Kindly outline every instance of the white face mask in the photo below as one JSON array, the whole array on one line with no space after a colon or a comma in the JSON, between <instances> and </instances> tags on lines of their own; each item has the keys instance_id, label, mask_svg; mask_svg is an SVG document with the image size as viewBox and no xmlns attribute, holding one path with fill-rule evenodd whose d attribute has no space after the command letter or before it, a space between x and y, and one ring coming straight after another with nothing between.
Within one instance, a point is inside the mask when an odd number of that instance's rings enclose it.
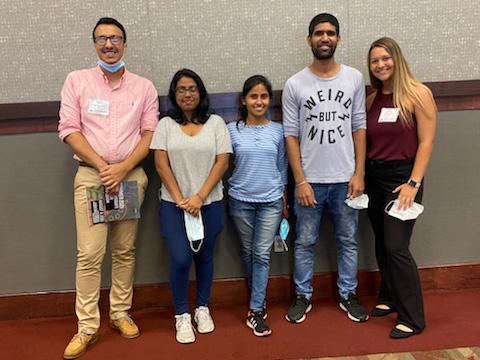
<instances>
[{"instance_id":1,"label":"white face mask","mask_svg":"<svg viewBox=\"0 0 480 360\"><path fill-rule=\"evenodd\" d=\"M352 208L359 210L368 208L369 200L369 198L367 194L363 194L359 196L351 199L349 198L345 199L345 204Z\"/></svg>"},{"instance_id":2,"label":"white face mask","mask_svg":"<svg viewBox=\"0 0 480 360\"><path fill-rule=\"evenodd\" d=\"M424 210L424 206L415 202L413 203L411 207L404 210L398 210L398 203L400 202L396 199L389 202L385 208L385 212L389 215L393 217L397 218L403 221L412 220L416 219Z\"/></svg>"},{"instance_id":3,"label":"white face mask","mask_svg":"<svg viewBox=\"0 0 480 360\"><path fill-rule=\"evenodd\" d=\"M204 235L204 228L202 219L201 212L199 212L199 216L195 217L184 210L184 219L187 236L191 247L192 251L197 252L199 251L203 243Z\"/></svg>"}]
</instances>

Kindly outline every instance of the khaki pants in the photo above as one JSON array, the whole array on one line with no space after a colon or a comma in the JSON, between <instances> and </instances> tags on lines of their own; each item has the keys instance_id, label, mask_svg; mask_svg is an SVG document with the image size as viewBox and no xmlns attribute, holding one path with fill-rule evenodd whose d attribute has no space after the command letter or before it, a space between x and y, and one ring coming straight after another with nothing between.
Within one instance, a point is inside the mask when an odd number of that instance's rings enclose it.
<instances>
[{"instance_id":1,"label":"khaki pants","mask_svg":"<svg viewBox=\"0 0 480 360\"><path fill-rule=\"evenodd\" d=\"M74 200L77 236L76 300L76 314L78 318L78 330L85 333L96 333L100 324L100 316L98 304L101 278L101 267L106 248L107 239L109 235L112 257L112 275L110 295L110 319L117 319L123 317L131 307L133 291L133 283L135 264L135 242L138 224L138 220L134 219L90 226L88 221L86 187L99 186L101 182L98 172L93 168L80 166L75 177L74 186ZM141 167L137 167L129 173L125 180L137 181L140 204L143 200L148 181L146 174Z\"/></svg>"}]
</instances>

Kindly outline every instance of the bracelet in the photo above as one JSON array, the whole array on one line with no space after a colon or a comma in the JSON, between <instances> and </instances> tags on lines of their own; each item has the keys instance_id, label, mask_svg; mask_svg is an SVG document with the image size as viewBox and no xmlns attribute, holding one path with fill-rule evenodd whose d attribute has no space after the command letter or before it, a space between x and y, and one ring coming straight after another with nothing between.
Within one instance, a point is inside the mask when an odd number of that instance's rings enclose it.
<instances>
[{"instance_id":1,"label":"bracelet","mask_svg":"<svg viewBox=\"0 0 480 360\"><path fill-rule=\"evenodd\" d=\"M307 181L305 180L301 182L297 184L296 183L296 187L298 187L307 183Z\"/></svg>"},{"instance_id":2,"label":"bracelet","mask_svg":"<svg viewBox=\"0 0 480 360\"><path fill-rule=\"evenodd\" d=\"M199 197L201 199L202 203L206 201L205 200L199 193L194 194Z\"/></svg>"}]
</instances>

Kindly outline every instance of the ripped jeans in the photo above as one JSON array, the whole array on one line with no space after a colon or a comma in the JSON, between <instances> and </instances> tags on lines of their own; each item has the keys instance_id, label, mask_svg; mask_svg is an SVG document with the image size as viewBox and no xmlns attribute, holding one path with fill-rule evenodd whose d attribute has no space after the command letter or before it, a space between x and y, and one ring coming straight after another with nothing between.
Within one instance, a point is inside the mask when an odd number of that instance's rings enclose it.
<instances>
[{"instance_id":1,"label":"ripped jeans","mask_svg":"<svg viewBox=\"0 0 480 360\"><path fill-rule=\"evenodd\" d=\"M349 293L355 293L357 285L357 272L358 258L356 234L358 223L358 210L349 207L344 203L348 190L348 183L318 184L311 184L317 203L313 208L299 205L295 193L295 213L297 218L296 229L297 237L295 241L294 256L294 280L296 294L303 295L310 299L313 292L311 283L314 267L314 248L319 235L321 222L322 212L326 208L334 228L337 248L338 277L337 284L341 298L347 298Z\"/></svg>"}]
</instances>

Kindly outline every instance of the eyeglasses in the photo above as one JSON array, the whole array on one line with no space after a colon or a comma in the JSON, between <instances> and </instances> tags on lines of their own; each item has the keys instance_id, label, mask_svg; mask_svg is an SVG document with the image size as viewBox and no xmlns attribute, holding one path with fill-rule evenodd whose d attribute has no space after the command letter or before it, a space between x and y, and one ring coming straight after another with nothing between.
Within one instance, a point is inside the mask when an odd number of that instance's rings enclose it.
<instances>
[{"instance_id":1,"label":"eyeglasses","mask_svg":"<svg viewBox=\"0 0 480 360\"><path fill-rule=\"evenodd\" d=\"M112 44L116 45L120 44L123 40L123 37L119 35L114 35L112 36L99 36L94 38L94 42L99 45L104 45L106 44L108 40L110 40Z\"/></svg>"},{"instance_id":2,"label":"eyeglasses","mask_svg":"<svg viewBox=\"0 0 480 360\"><path fill-rule=\"evenodd\" d=\"M192 86L187 88L185 87L180 87L175 90L177 94L184 95L188 92L191 94L196 94L198 91L198 87L196 86Z\"/></svg>"}]
</instances>

